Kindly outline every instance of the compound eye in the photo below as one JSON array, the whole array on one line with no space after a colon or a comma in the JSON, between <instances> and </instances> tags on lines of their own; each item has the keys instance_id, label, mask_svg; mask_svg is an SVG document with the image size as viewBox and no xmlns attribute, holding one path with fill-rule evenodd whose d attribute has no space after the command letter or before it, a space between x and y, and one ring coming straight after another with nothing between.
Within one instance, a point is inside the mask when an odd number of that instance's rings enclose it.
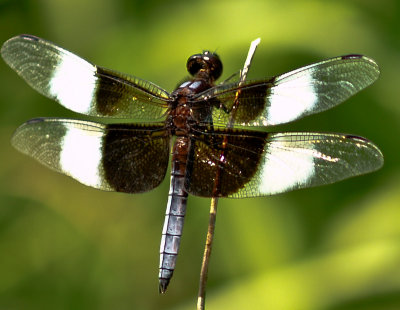
<instances>
[{"instance_id":1,"label":"compound eye","mask_svg":"<svg viewBox=\"0 0 400 310\"><path fill-rule=\"evenodd\" d=\"M215 80L216 80L221 76L223 68L222 63L219 58L218 55L214 54L209 54L209 58L210 74L213 78Z\"/></svg>"},{"instance_id":2,"label":"compound eye","mask_svg":"<svg viewBox=\"0 0 400 310\"><path fill-rule=\"evenodd\" d=\"M191 75L193 76L197 74L200 70L205 69L204 65L204 61L201 54L197 54L190 57L187 62L187 69L190 74Z\"/></svg>"},{"instance_id":3,"label":"compound eye","mask_svg":"<svg viewBox=\"0 0 400 310\"><path fill-rule=\"evenodd\" d=\"M219 57L216 53L213 53L209 51L204 51L202 55L202 58L206 63L209 74L210 77L214 80L216 80L221 76L223 67Z\"/></svg>"}]
</instances>

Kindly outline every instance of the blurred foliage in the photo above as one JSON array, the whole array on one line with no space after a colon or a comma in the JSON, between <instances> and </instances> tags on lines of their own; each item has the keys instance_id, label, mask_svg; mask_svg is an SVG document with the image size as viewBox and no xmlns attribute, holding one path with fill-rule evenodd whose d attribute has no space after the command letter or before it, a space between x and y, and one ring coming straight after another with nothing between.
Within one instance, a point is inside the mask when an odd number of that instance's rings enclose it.
<instances>
[{"instance_id":1,"label":"blurred foliage","mask_svg":"<svg viewBox=\"0 0 400 310\"><path fill-rule=\"evenodd\" d=\"M400 309L400 183L399 162L400 106L399 102L400 42L400 2L395 0L311 1L205 1L57 0L0 0L0 42L20 33L30 33L54 42L97 64L150 80L171 91L186 74L184 65L187 57L204 49L217 50L224 63L223 79L242 67L250 41L257 37L263 38L254 59L249 78L260 78L285 72L318 60L349 53L362 53L374 58L380 65L382 74L378 82L337 108L273 130L298 130L346 132L368 137L381 148L385 156L385 167L378 172L329 186L299 191L268 198L220 201L215 243L211 262L207 295L207 309L317 309L334 310L341 309ZM158 250L168 189L167 181L151 193L135 195L102 192L85 187L64 176L55 174L11 148L9 140L14 128L28 119L39 116L78 117L28 88L29 87L0 60L0 141L0 309L195 309L198 276L208 220L209 200L191 197L176 272L166 295L160 297L157 290Z\"/></svg>"}]
</instances>

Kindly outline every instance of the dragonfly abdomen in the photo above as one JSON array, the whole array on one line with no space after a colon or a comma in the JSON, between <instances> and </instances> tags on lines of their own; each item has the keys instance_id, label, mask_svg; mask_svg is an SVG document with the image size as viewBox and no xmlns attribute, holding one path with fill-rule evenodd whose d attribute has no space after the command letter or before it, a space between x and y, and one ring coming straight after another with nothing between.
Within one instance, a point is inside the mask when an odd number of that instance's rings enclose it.
<instances>
[{"instance_id":1,"label":"dragonfly abdomen","mask_svg":"<svg viewBox=\"0 0 400 310\"><path fill-rule=\"evenodd\" d=\"M167 206L160 247L159 285L159 289L160 293L164 293L166 290L175 268L183 227L188 195L184 188L185 177L188 148L188 137L177 137L174 146L172 154L172 162L170 188Z\"/></svg>"}]
</instances>

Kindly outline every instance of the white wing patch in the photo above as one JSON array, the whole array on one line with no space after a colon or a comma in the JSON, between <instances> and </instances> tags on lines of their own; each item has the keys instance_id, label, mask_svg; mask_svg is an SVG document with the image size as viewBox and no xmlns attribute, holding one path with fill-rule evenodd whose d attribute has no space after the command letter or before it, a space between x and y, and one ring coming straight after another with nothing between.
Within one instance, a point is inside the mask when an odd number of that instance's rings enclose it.
<instances>
[{"instance_id":1,"label":"white wing patch","mask_svg":"<svg viewBox=\"0 0 400 310\"><path fill-rule=\"evenodd\" d=\"M318 100L313 83L312 75L310 75L310 69L305 72L300 72L296 74L291 73L283 75L276 81L277 85L271 89L271 95L268 96L266 121L268 125L272 125L289 122L296 119L305 112L313 109Z\"/></svg>"},{"instance_id":2,"label":"white wing patch","mask_svg":"<svg viewBox=\"0 0 400 310\"><path fill-rule=\"evenodd\" d=\"M60 155L60 165L63 172L78 180L82 183L86 185L98 188L102 188L100 173L100 169L102 153L102 132L97 131L93 131L91 135L88 135L88 131L83 132L79 128L69 127L65 136L62 142L62 151Z\"/></svg>"},{"instance_id":3,"label":"white wing patch","mask_svg":"<svg viewBox=\"0 0 400 310\"><path fill-rule=\"evenodd\" d=\"M312 178L315 173L313 155L314 153L312 149L299 149L295 154L292 147L286 147L284 142L278 146L270 147L265 150L266 154L264 163L261 169L261 175L262 183L260 186L260 192L266 195L270 195L288 191L304 186Z\"/></svg>"},{"instance_id":4,"label":"white wing patch","mask_svg":"<svg viewBox=\"0 0 400 310\"><path fill-rule=\"evenodd\" d=\"M79 113L88 114L93 99L97 79L95 75L96 71L96 67L84 60L66 51L60 62L56 68L50 81L49 93L56 98L62 105L71 110Z\"/></svg>"}]
</instances>

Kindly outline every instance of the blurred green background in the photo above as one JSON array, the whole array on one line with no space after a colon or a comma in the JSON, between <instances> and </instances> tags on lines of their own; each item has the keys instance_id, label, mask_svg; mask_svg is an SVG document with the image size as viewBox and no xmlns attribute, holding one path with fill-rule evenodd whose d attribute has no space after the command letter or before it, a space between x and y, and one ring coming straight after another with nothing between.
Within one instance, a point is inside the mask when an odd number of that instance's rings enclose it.
<instances>
[{"instance_id":1,"label":"blurred green background","mask_svg":"<svg viewBox=\"0 0 400 310\"><path fill-rule=\"evenodd\" d=\"M263 38L254 59L249 78L261 78L282 73L322 59L349 53L361 53L374 58L382 68L379 81L337 108L273 130L325 131L350 133L368 137L380 147L385 156L385 167L378 172L328 186L294 192L267 198L235 200L220 199L215 242L210 266L206 309L330 309L400 309L400 173L399 169L400 99L400 2L395 0L323 1L220 1L150 0L144 1L118 0L0 0L0 42L20 33L30 33L54 42L97 64L147 79L171 91L186 74L185 65L187 57L204 49L217 50L224 64L224 79L242 67L251 41L257 37ZM208 220L209 200L191 197L176 271L166 295L158 295L158 252L168 190L168 181L150 193L138 195L101 192L84 186L67 177L54 173L13 149L9 142L13 131L26 120L40 116L80 117L36 93L0 60L0 309L194 309L197 297L198 279Z\"/></svg>"}]
</instances>

